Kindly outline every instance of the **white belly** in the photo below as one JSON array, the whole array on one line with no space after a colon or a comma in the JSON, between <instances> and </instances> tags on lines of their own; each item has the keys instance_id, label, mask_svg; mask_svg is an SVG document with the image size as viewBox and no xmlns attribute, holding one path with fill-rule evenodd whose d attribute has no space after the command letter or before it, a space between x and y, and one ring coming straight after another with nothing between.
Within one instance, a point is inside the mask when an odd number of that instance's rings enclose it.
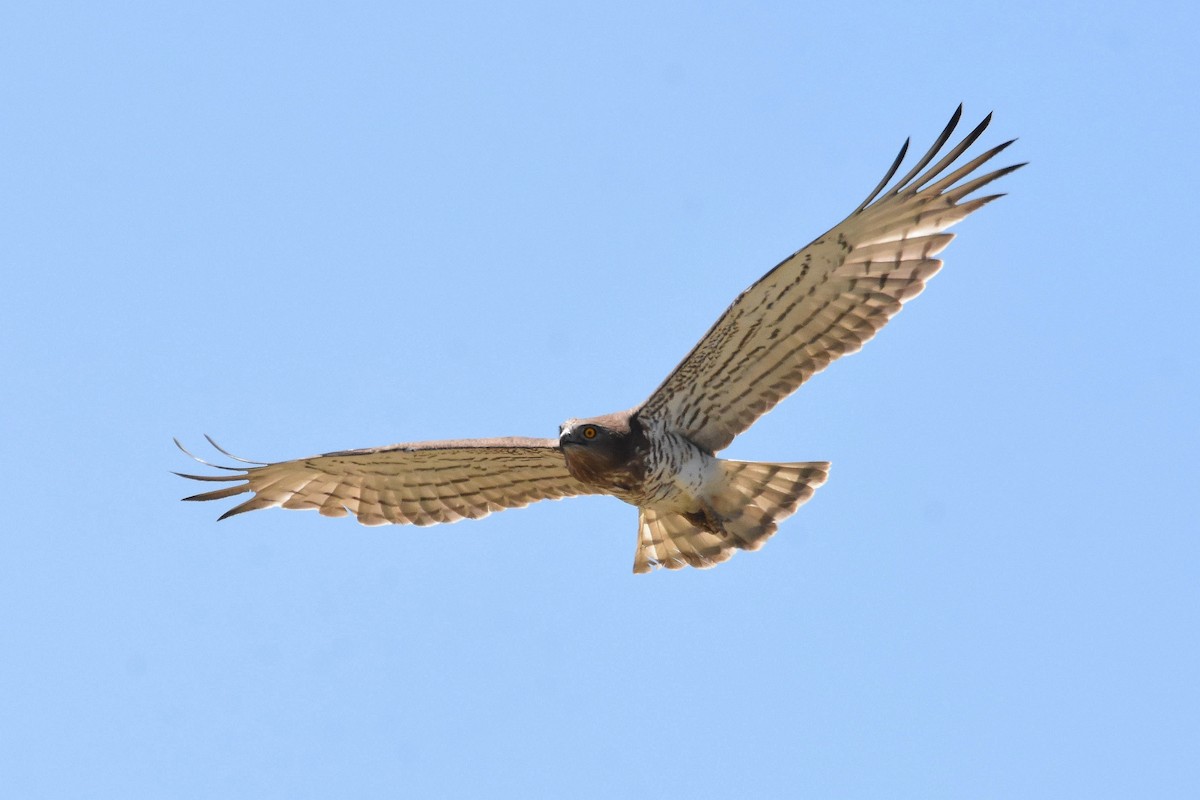
<instances>
[{"instance_id":1,"label":"white belly","mask_svg":"<svg viewBox=\"0 0 1200 800\"><path fill-rule=\"evenodd\" d=\"M655 440L647 474L643 498L636 504L660 510L687 513L695 512L701 507L700 499L706 496L712 482L719 474L718 461L714 456L702 450L686 439L673 434L666 434Z\"/></svg>"}]
</instances>

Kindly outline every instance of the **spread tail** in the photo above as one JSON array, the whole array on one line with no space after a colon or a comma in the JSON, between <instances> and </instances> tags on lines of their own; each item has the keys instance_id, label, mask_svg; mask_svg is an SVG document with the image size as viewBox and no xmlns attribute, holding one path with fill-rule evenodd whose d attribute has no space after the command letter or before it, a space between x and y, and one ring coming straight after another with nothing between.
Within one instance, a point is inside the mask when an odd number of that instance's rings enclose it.
<instances>
[{"instance_id":1,"label":"spread tail","mask_svg":"<svg viewBox=\"0 0 1200 800\"><path fill-rule=\"evenodd\" d=\"M698 511L690 513L665 512L644 508L640 510L638 543L634 565L634 573L646 573L659 566L674 569L690 566L706 569L729 559L737 549L758 550L775 531L778 523L795 512L828 477L829 462L777 463L730 461L718 460L723 476L717 488L709 490Z\"/></svg>"}]
</instances>

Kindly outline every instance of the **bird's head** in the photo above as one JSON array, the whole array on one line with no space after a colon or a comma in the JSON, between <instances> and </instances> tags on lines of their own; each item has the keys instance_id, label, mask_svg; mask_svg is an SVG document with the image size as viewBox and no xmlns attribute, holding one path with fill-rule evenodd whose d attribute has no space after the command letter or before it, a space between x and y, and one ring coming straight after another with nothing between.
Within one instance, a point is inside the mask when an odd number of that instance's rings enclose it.
<instances>
[{"instance_id":1,"label":"bird's head","mask_svg":"<svg viewBox=\"0 0 1200 800\"><path fill-rule=\"evenodd\" d=\"M611 429L595 421L570 419L559 426L559 441L561 446L566 447L574 446L602 448L611 443L616 433Z\"/></svg>"},{"instance_id":2,"label":"bird's head","mask_svg":"<svg viewBox=\"0 0 1200 800\"><path fill-rule=\"evenodd\" d=\"M571 419L561 424L559 432L559 445L563 452L570 470L579 478L595 480L604 473L625 468L633 455L637 436L631 425L630 414L622 413L587 419Z\"/></svg>"}]
</instances>

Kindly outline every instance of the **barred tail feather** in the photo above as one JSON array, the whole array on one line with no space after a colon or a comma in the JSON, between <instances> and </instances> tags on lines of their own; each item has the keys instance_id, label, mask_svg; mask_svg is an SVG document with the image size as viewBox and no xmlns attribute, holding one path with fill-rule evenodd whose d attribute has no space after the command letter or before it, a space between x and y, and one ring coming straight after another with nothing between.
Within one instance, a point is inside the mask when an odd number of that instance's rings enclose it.
<instances>
[{"instance_id":1,"label":"barred tail feather","mask_svg":"<svg viewBox=\"0 0 1200 800\"><path fill-rule=\"evenodd\" d=\"M639 534L633 572L646 573L657 567L679 569L685 566L708 568L728 560L737 549L758 550L776 530L778 523L796 511L828 478L829 462L776 463L718 460L723 475L716 489L709 491L699 511L687 514L642 508L639 517Z\"/></svg>"}]
</instances>

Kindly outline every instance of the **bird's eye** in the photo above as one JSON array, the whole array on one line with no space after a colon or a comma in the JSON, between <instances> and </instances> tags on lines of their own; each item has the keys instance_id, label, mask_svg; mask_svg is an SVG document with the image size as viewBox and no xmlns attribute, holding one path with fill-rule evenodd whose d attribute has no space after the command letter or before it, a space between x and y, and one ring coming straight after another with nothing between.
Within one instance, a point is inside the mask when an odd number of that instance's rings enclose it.
<instances>
[{"instance_id":1,"label":"bird's eye","mask_svg":"<svg viewBox=\"0 0 1200 800\"><path fill-rule=\"evenodd\" d=\"M582 434L584 438L590 440L596 438L597 434L597 429L593 426L587 426L583 429Z\"/></svg>"}]
</instances>

